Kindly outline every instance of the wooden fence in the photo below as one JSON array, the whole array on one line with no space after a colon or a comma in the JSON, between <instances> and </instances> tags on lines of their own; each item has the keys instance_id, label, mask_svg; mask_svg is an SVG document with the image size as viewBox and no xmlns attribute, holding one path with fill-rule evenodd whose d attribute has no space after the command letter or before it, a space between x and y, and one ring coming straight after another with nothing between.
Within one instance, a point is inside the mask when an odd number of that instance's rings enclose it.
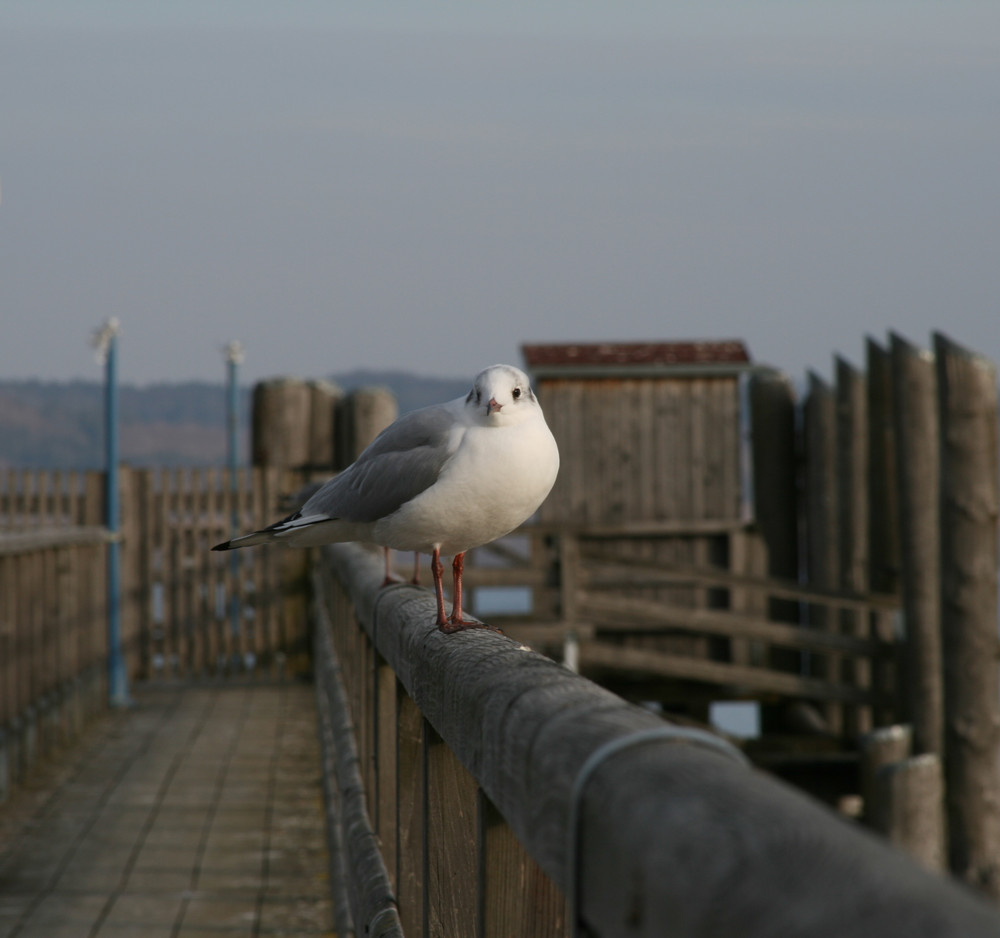
<instances>
[{"instance_id":1,"label":"wooden fence","mask_svg":"<svg viewBox=\"0 0 1000 938\"><path fill-rule=\"evenodd\" d=\"M353 545L324 547L317 581L316 654L327 706L336 710L345 699L354 725L355 772L332 798L336 842L344 846L354 922L340 925L345 934L431 936L635 936L782 935L819 938L929 934L967 938L1000 934L997 912L946 879L926 872L861 830L759 772L707 734L671 725L502 635L481 631L445 636L435 628L431 594L402 584L383 589L380 557ZM365 786L367 811L357 798L357 784Z\"/></svg>"},{"instance_id":2,"label":"wooden fence","mask_svg":"<svg viewBox=\"0 0 1000 938\"><path fill-rule=\"evenodd\" d=\"M644 699L674 704L708 699L755 700L783 697L799 700L836 701L875 710L883 724L898 716L895 676L898 647L893 634L900 603L896 596L838 590L811 589L792 580L736 572L728 566L665 566L657 561L622 557L617 547L630 538L650 541L653 532L610 527L601 532L548 530L534 525L523 528L523 535L547 544L545 551L536 549L531 556L551 555L553 570L533 564L530 557L503 551L503 566L470 564L466 577L474 609L476 590L485 586L529 586L549 595L534 607L540 610L556 606L557 615L494 615L490 621L534 648L574 661L574 668L625 690L632 681ZM795 604L807 616L834 624L837 612L863 614L876 625L871 636L853 636L833 627L805 628L768 618L770 604L780 601ZM865 664L864 672L877 678L859 683L852 667L830 672L829 677L813 675L824 656ZM691 692L692 681L715 688L700 694ZM736 540L742 533L735 529L714 537ZM673 540L682 535L670 530L659 535ZM715 553L730 556L731 546Z\"/></svg>"},{"instance_id":3,"label":"wooden fence","mask_svg":"<svg viewBox=\"0 0 1000 938\"><path fill-rule=\"evenodd\" d=\"M1000 781L997 762L1000 749L1000 658L997 633L997 535L1000 480L996 368L987 360L937 333L928 352L893 334L887 346L869 340L864 372L838 359L833 387L814 375L802 408L804 576L811 587L898 592L903 610L904 640L899 682L901 718L912 725L913 755L947 755L943 761L952 871L1000 898ZM860 734L874 727L863 715L828 706L829 725ZM841 614L835 627L862 638L871 634L872 622L865 615Z\"/></svg>"},{"instance_id":4,"label":"wooden fence","mask_svg":"<svg viewBox=\"0 0 1000 938\"><path fill-rule=\"evenodd\" d=\"M89 719L106 706L107 625L105 579L106 536L102 528L80 527L71 529L0 536L0 802L6 799L11 786L19 783L35 761L76 736Z\"/></svg>"},{"instance_id":5,"label":"wooden fence","mask_svg":"<svg viewBox=\"0 0 1000 938\"><path fill-rule=\"evenodd\" d=\"M129 679L193 679L235 675L265 677L307 668L305 555L269 549L227 554L211 553L210 546L231 536L234 525L243 531L270 523L280 509L279 500L299 485L297 475L277 469L242 470L233 482L224 469L144 470L121 467L121 616L123 651ZM106 532L103 527L103 474L15 471L0 477L0 800L40 756L74 734L85 720L106 706L107 635Z\"/></svg>"}]
</instances>

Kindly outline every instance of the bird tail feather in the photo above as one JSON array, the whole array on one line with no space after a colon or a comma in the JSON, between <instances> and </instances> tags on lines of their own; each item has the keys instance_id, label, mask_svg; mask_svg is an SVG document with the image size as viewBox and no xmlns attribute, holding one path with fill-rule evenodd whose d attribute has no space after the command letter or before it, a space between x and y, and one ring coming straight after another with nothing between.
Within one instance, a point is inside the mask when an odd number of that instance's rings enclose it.
<instances>
[{"instance_id":1,"label":"bird tail feather","mask_svg":"<svg viewBox=\"0 0 1000 938\"><path fill-rule=\"evenodd\" d=\"M214 546L212 550L227 550L253 546L258 544L285 540L304 528L332 521L327 515L315 515L303 516L297 512L292 515L261 530L245 535L234 538Z\"/></svg>"}]
</instances>

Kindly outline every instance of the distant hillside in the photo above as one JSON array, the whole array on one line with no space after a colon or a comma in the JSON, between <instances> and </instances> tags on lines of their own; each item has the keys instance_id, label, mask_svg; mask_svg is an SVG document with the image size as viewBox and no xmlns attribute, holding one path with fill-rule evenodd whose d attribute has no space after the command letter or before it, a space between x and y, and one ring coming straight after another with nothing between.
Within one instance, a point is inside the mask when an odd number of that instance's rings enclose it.
<instances>
[{"instance_id":1,"label":"distant hillside","mask_svg":"<svg viewBox=\"0 0 1000 938\"><path fill-rule=\"evenodd\" d=\"M80 469L103 465L103 387L97 382L0 381L0 467ZM122 460L138 465L210 465L224 462L226 446L224 385L203 382L136 386L123 385L120 390L121 444ZM403 373L359 370L330 378L346 391L369 385L387 386L396 394L401 413L466 393L469 379L439 379ZM241 389L242 445L246 453L250 388Z\"/></svg>"},{"instance_id":2,"label":"distant hillside","mask_svg":"<svg viewBox=\"0 0 1000 938\"><path fill-rule=\"evenodd\" d=\"M390 388L396 396L401 414L430 404L446 401L467 394L471 383L471 377L449 378L440 378L420 376L398 371L386 371L356 370L351 372L333 376L332 380L347 392L365 386L381 385Z\"/></svg>"}]
</instances>

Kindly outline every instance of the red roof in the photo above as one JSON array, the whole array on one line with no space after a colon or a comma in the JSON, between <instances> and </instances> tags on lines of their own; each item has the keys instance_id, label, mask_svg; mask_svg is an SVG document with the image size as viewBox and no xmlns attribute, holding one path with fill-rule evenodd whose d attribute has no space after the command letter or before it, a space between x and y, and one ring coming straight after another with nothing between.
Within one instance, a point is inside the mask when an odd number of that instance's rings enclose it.
<instances>
[{"instance_id":1,"label":"red roof","mask_svg":"<svg viewBox=\"0 0 1000 938\"><path fill-rule=\"evenodd\" d=\"M528 368L554 366L587 365L602 366L658 365L745 364L751 360L742 340L698 341L674 342L522 345L522 352Z\"/></svg>"}]
</instances>

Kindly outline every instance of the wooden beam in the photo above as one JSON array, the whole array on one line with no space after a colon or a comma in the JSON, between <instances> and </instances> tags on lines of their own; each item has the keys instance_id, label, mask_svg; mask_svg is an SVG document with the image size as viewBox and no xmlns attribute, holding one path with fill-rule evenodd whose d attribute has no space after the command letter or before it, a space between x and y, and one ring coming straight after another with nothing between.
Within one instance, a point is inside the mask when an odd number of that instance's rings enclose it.
<instances>
[{"instance_id":1,"label":"wooden beam","mask_svg":"<svg viewBox=\"0 0 1000 938\"><path fill-rule=\"evenodd\" d=\"M775 623L765 619L725 611L676 607L660 601L588 591L581 594L578 601L580 609L586 610L585 617L598 632L603 630L619 632L640 631L645 633L669 629L734 637L760 639L777 645L820 652L834 652L863 656L872 656L889 651L892 646L886 643L813 628Z\"/></svg>"},{"instance_id":2,"label":"wooden beam","mask_svg":"<svg viewBox=\"0 0 1000 938\"><path fill-rule=\"evenodd\" d=\"M98 526L59 528L58 527L22 532L0 534L0 554L9 555L69 546L92 544L106 544L115 536L106 529Z\"/></svg>"},{"instance_id":3,"label":"wooden beam","mask_svg":"<svg viewBox=\"0 0 1000 938\"><path fill-rule=\"evenodd\" d=\"M726 518L722 519L707 519L634 521L626 520L612 524L590 523L575 525L571 522L564 524L527 523L513 533L529 533L556 536L568 534L597 540L639 538L721 535L745 529L749 526L746 520L741 518Z\"/></svg>"},{"instance_id":4,"label":"wooden beam","mask_svg":"<svg viewBox=\"0 0 1000 938\"><path fill-rule=\"evenodd\" d=\"M466 566L463 576L463 584L470 587L540 587L545 585L547 581L547 571L541 568L524 566L514 567L492 567Z\"/></svg>"},{"instance_id":5,"label":"wooden beam","mask_svg":"<svg viewBox=\"0 0 1000 938\"><path fill-rule=\"evenodd\" d=\"M799 586L793 581L777 578L735 574L721 569L714 570L698 567L664 567L662 563L631 559L625 560L609 556L596 557L589 555L582 561L581 584L592 587L633 589L677 584L756 589L773 598L796 600L835 609L856 610L860 612L898 609L900 600L896 596L843 590Z\"/></svg>"},{"instance_id":6,"label":"wooden beam","mask_svg":"<svg viewBox=\"0 0 1000 938\"><path fill-rule=\"evenodd\" d=\"M870 702L872 698L871 692L851 685L831 683L817 678L804 677L765 669L676 655L644 648L625 647L595 640L580 643L580 670L607 668L641 677L653 676L710 683L735 690L818 700L830 700L858 704Z\"/></svg>"}]
</instances>

